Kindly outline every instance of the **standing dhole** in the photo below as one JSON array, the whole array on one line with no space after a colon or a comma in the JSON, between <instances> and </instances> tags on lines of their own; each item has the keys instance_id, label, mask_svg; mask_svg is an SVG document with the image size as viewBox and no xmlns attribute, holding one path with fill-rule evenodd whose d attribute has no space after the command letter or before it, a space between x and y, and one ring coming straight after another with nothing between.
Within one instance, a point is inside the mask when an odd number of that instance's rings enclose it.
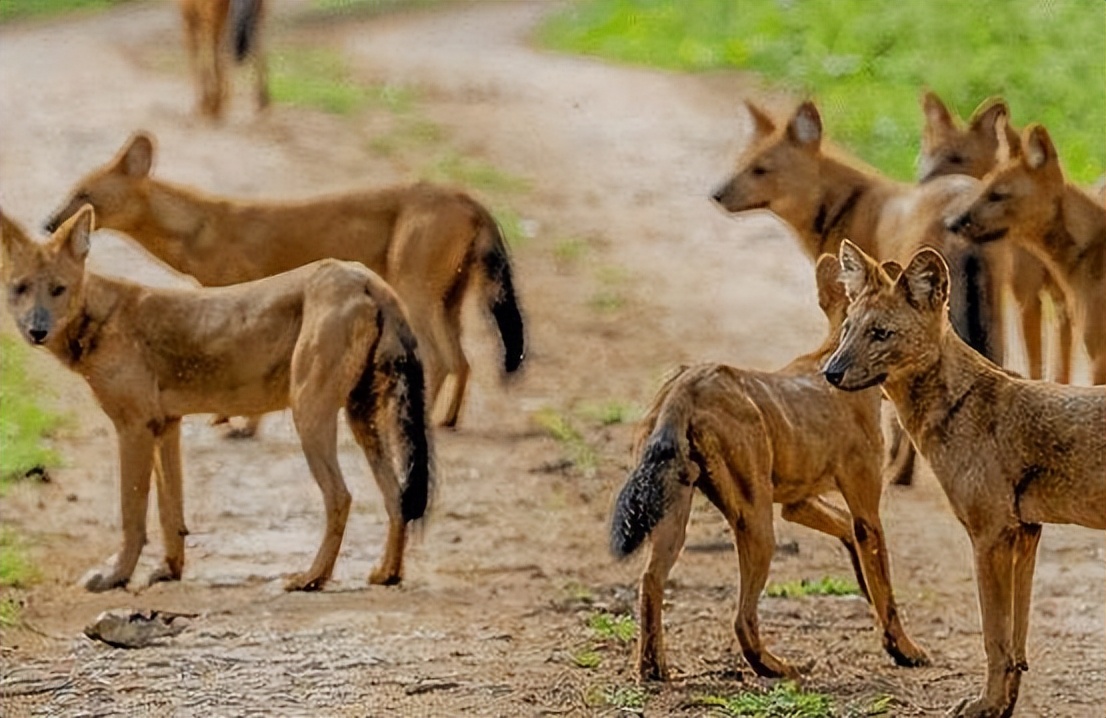
<instances>
[{"instance_id":1,"label":"standing dhole","mask_svg":"<svg viewBox=\"0 0 1106 718\"><path fill-rule=\"evenodd\" d=\"M353 435L363 449L384 499L390 523L384 554L368 581L388 585L401 581L407 523L424 516L431 486L432 460L424 408L423 376L415 341L396 295L380 278L359 264L328 259L269 278L226 288L177 290L154 289L85 271L94 211L86 205L61 224L48 244L33 243L13 221L0 219L1 276L15 324L30 344L43 347L84 378L115 427L119 444L123 545L107 567L91 570L82 581L87 590L102 591L128 584L146 540L146 519L151 470L156 475L159 516L165 549L164 560L150 581L180 580L184 564L184 518L180 440L183 415L215 412L251 414L290 408L310 471L322 492L326 510L326 532L311 567L287 581L287 590L318 590L329 579L339 551L351 502L337 459L337 413L344 406Z\"/></svg>"},{"instance_id":2,"label":"standing dhole","mask_svg":"<svg viewBox=\"0 0 1106 718\"><path fill-rule=\"evenodd\" d=\"M523 322L516 298L508 252L496 221L486 209L465 194L424 183L383 189L357 191L290 202L239 201L212 196L151 177L155 143L145 132L133 135L114 159L80 180L63 207L47 222L47 230L56 228L86 203L94 206L101 227L123 232L171 268L194 277L204 286L223 286L267 277L326 257L358 261L383 277L401 298L420 343L432 407L449 373L453 375L453 388L442 423L453 427L457 422L469 376L469 365L462 349L460 315L465 294L475 281L483 284L486 304L497 324L504 347L504 369L510 373L519 368L525 354Z\"/></svg>"},{"instance_id":3,"label":"standing dhole","mask_svg":"<svg viewBox=\"0 0 1106 718\"><path fill-rule=\"evenodd\" d=\"M895 407L902 424L939 481L957 518L968 531L974 554L987 665L986 686L981 697L959 705L955 714L972 718L998 718L1012 715L1023 671L1027 670L1026 642L1036 553L1043 523L1067 523L1106 530L1106 388L1076 387L1022 379L981 357L950 330L948 319L949 271L942 257L930 248L920 250L903 270L891 262L881 266L849 241L840 248L841 275L850 299L845 329L823 370L829 383L856 393L880 385Z\"/></svg>"},{"instance_id":4,"label":"standing dhole","mask_svg":"<svg viewBox=\"0 0 1106 718\"><path fill-rule=\"evenodd\" d=\"M264 9L264 0L178 0L190 66L197 94L197 111L215 120L222 116L227 92L225 61L226 25L230 19L234 57L238 63L252 57L255 85L255 97L258 108L263 109L269 105L266 58L261 43L260 30Z\"/></svg>"},{"instance_id":5,"label":"standing dhole","mask_svg":"<svg viewBox=\"0 0 1106 718\"><path fill-rule=\"evenodd\" d=\"M891 587L889 563L880 516L882 442L879 389L849 395L831 388L822 378L819 367L837 342L847 303L835 259L827 254L816 264L819 303L829 320L830 334L822 347L773 374L712 364L684 368L663 385L641 425L636 450L640 461L617 498L611 526L611 548L616 557L626 557L649 539L649 555L640 588L641 633L637 664L642 680L667 679L662 616L664 584L683 547L694 489L698 488L723 513L733 532L740 567L740 598L734 626L744 657L758 674L765 676L796 676L795 669L763 647L758 629L757 603L766 581L774 548L773 503L783 504L782 517L839 538L851 557L857 580L883 629L883 646L899 665L916 666L929 662L924 651L911 640L902 627ZM837 490L849 507L846 513L820 497Z\"/></svg>"}]
</instances>

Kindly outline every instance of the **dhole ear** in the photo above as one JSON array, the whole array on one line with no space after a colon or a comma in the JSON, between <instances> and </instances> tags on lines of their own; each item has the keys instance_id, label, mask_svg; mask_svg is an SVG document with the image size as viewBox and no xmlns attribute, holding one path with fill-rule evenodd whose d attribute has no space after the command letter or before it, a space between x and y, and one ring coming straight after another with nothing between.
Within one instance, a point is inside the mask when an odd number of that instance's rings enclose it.
<instances>
[{"instance_id":1,"label":"dhole ear","mask_svg":"<svg viewBox=\"0 0 1106 718\"><path fill-rule=\"evenodd\" d=\"M755 104L751 101L746 99L744 102L745 107L753 123L754 131L758 136L771 134L775 129L776 125L772 118Z\"/></svg>"},{"instance_id":2,"label":"dhole ear","mask_svg":"<svg viewBox=\"0 0 1106 718\"><path fill-rule=\"evenodd\" d=\"M820 115L814 103L810 101L805 101L798 107L787 128L787 135L792 142L807 148L815 149L819 147L822 136L822 123Z\"/></svg>"},{"instance_id":3,"label":"dhole ear","mask_svg":"<svg viewBox=\"0 0 1106 718\"><path fill-rule=\"evenodd\" d=\"M896 281L903 272L903 268L899 263L892 260L888 260L880 264L880 268L892 281Z\"/></svg>"},{"instance_id":4,"label":"dhole ear","mask_svg":"<svg viewBox=\"0 0 1106 718\"><path fill-rule=\"evenodd\" d=\"M1010 128L1008 115L1002 114L995 118L994 132L997 144L996 153L996 162L1001 165L1021 156L1021 140L1014 131Z\"/></svg>"},{"instance_id":5,"label":"dhole ear","mask_svg":"<svg viewBox=\"0 0 1106 718\"><path fill-rule=\"evenodd\" d=\"M816 281L819 305L828 317L832 311L848 304L848 298L841 280L841 269L836 258L830 254L824 254L819 257L816 266Z\"/></svg>"},{"instance_id":6,"label":"dhole ear","mask_svg":"<svg viewBox=\"0 0 1106 718\"><path fill-rule=\"evenodd\" d=\"M152 168L154 153L154 142L151 136L144 132L136 132L127 142L120 154L118 162L118 166L126 176L137 179L148 176Z\"/></svg>"},{"instance_id":7,"label":"dhole ear","mask_svg":"<svg viewBox=\"0 0 1106 718\"><path fill-rule=\"evenodd\" d=\"M33 243L23 230L23 229L12 221L0 209L0 266L7 267Z\"/></svg>"},{"instance_id":8,"label":"dhole ear","mask_svg":"<svg viewBox=\"0 0 1106 718\"><path fill-rule=\"evenodd\" d=\"M1033 124L1025 131L1024 149L1026 165L1031 169L1038 170L1057 161L1056 151L1047 131L1041 124Z\"/></svg>"},{"instance_id":9,"label":"dhole ear","mask_svg":"<svg viewBox=\"0 0 1106 718\"><path fill-rule=\"evenodd\" d=\"M840 267L839 280L842 284L850 301L854 300L878 279L878 267L872 258L867 255L849 240L845 239L841 244L838 255L838 262Z\"/></svg>"},{"instance_id":10,"label":"dhole ear","mask_svg":"<svg viewBox=\"0 0 1106 718\"><path fill-rule=\"evenodd\" d=\"M1009 107L1001 97L991 97L980 103L969 120L969 127L971 131L981 133L988 137L993 135L996 131L996 124L1000 118L1006 118L1008 127Z\"/></svg>"},{"instance_id":11,"label":"dhole ear","mask_svg":"<svg viewBox=\"0 0 1106 718\"><path fill-rule=\"evenodd\" d=\"M896 288L905 298L910 305L920 310L934 311L939 310L947 304L948 299L949 271L946 263L939 253L930 248L924 248L915 254L896 282Z\"/></svg>"},{"instance_id":12,"label":"dhole ear","mask_svg":"<svg viewBox=\"0 0 1106 718\"><path fill-rule=\"evenodd\" d=\"M922 102L923 111L926 123L926 130L950 130L954 128L954 121L947 107L934 92L928 90L923 93Z\"/></svg>"},{"instance_id":13,"label":"dhole ear","mask_svg":"<svg viewBox=\"0 0 1106 718\"><path fill-rule=\"evenodd\" d=\"M54 235L54 243L60 251L67 253L73 261L82 262L86 258L90 248L90 236L93 228L94 212L92 205L85 204L74 216L65 222Z\"/></svg>"}]
</instances>

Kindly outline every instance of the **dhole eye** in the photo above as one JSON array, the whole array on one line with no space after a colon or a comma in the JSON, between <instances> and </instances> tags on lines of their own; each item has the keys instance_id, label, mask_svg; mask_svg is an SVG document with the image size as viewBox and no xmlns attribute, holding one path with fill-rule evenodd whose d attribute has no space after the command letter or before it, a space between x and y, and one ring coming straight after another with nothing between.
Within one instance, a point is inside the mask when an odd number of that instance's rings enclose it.
<instances>
[{"instance_id":1,"label":"dhole eye","mask_svg":"<svg viewBox=\"0 0 1106 718\"><path fill-rule=\"evenodd\" d=\"M53 287L50 291L50 295L53 297L58 297L65 293L67 287L60 285L58 285Z\"/></svg>"},{"instance_id":2,"label":"dhole eye","mask_svg":"<svg viewBox=\"0 0 1106 718\"><path fill-rule=\"evenodd\" d=\"M993 203L1001 202L1007 198L1006 194L995 191L991 191L987 197L987 201Z\"/></svg>"},{"instance_id":3,"label":"dhole eye","mask_svg":"<svg viewBox=\"0 0 1106 718\"><path fill-rule=\"evenodd\" d=\"M873 327L870 331L870 335L873 341L880 342L886 341L894 335L894 331L881 327Z\"/></svg>"},{"instance_id":4,"label":"dhole eye","mask_svg":"<svg viewBox=\"0 0 1106 718\"><path fill-rule=\"evenodd\" d=\"M13 287L12 290L13 295L18 296L22 296L28 291L29 287L28 283L24 282L20 282Z\"/></svg>"},{"instance_id":5,"label":"dhole eye","mask_svg":"<svg viewBox=\"0 0 1106 718\"><path fill-rule=\"evenodd\" d=\"M762 166L758 165L752 168L752 174L755 176L762 176L768 174L768 169Z\"/></svg>"},{"instance_id":6,"label":"dhole eye","mask_svg":"<svg viewBox=\"0 0 1106 718\"><path fill-rule=\"evenodd\" d=\"M960 165L964 164L964 157L958 154L954 154L949 155L947 159L950 164Z\"/></svg>"}]
</instances>

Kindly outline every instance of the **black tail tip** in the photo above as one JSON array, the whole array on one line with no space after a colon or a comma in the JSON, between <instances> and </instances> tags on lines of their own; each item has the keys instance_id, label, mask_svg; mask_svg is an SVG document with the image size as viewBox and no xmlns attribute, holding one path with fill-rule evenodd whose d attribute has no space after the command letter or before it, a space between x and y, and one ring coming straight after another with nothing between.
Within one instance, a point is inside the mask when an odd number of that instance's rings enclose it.
<instances>
[{"instance_id":1,"label":"black tail tip","mask_svg":"<svg viewBox=\"0 0 1106 718\"><path fill-rule=\"evenodd\" d=\"M422 519L426 513L429 501L429 494L427 488L429 481L424 482L410 483L401 494L401 513L405 523Z\"/></svg>"},{"instance_id":2,"label":"black tail tip","mask_svg":"<svg viewBox=\"0 0 1106 718\"><path fill-rule=\"evenodd\" d=\"M504 368L506 373L514 373L520 368L525 358L525 352L520 351L516 353L506 353L504 359Z\"/></svg>"}]
</instances>

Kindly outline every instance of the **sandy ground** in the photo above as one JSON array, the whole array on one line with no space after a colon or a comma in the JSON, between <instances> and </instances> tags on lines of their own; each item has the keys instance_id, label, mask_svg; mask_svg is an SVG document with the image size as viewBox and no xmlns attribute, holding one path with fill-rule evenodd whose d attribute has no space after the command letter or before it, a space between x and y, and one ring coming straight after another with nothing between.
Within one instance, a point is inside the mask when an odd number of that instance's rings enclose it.
<instances>
[{"instance_id":1,"label":"sandy ground","mask_svg":"<svg viewBox=\"0 0 1106 718\"><path fill-rule=\"evenodd\" d=\"M632 612L641 558L617 565L605 551L608 507L628 468L632 426L601 424L588 407L647 404L665 371L682 361L713 360L770 370L820 343L824 329L808 264L785 229L768 215L727 218L706 200L746 138L739 102L754 86L733 75L694 77L611 66L533 49L527 36L550 4L494 2L335 22L312 20L297 3L284 2L271 23L272 47L323 44L346 55L359 80L413 89L416 117L442 127L445 140L383 156L371 142L411 119L374 107L349 119L281 106L258 118L240 87L228 122L215 126L193 119L174 12L168 4L142 3L101 15L0 27L0 203L18 221L39 225L81 173L107 160L137 127L153 131L161 143L155 172L164 178L238 196L291 196L412 179L445 146L529 180L529 189L509 198L531 236L513 254L533 352L520 379L500 382L494 331L477 305L466 308L466 347L475 370L460 430L436 435L440 483L430 519L410 552L403 587L366 587L364 579L383 545L384 514L363 458L343 428L340 455L355 502L334 581L322 594L285 595L280 578L308 564L322 528L322 508L287 414L268 417L258 440L231 442L199 416L184 422L188 562L182 583L91 596L73 585L82 572L112 553L119 538L113 431L81 381L43 353L34 363L75 420L58 443L68 462L47 485L21 485L0 500L3 522L28 535L43 581L24 593L26 627L4 631L0 653L0 714L8 715L614 715L617 690L634 686L632 644L597 638L586 624L594 612ZM983 651L967 540L931 476L922 473L915 488L888 490L883 504L897 594L908 631L934 656L931 668L899 669L882 651L866 605L860 598L761 599L764 638L781 656L812 665L803 685L833 695L842 716L890 694L892 715L935 715L976 690L982 679ZM1017 716L1097 716L1106 702L1106 562L1101 534L1052 525L1044 531L1036 579L1028 661ZM688 549L672 575L666 617L674 683L647 689L647 715L706 714L696 697L769 686L743 664L730 628L737 587L737 565L721 518L703 502L693 511ZM153 648L124 652L85 640L80 629L104 609L125 607L199 613L184 633ZM778 520L777 542L798 548L776 556L771 581L850 575L847 558L834 540ZM162 286L190 285L117 235L102 231L94 237L92 268ZM573 452L534 421L543 408L569 416L598 456L595 467L566 464ZM599 667L579 668L572 658L587 649L600 655ZM161 550L155 529L138 574ZM571 240L585 248L575 260L560 251Z\"/></svg>"}]
</instances>

